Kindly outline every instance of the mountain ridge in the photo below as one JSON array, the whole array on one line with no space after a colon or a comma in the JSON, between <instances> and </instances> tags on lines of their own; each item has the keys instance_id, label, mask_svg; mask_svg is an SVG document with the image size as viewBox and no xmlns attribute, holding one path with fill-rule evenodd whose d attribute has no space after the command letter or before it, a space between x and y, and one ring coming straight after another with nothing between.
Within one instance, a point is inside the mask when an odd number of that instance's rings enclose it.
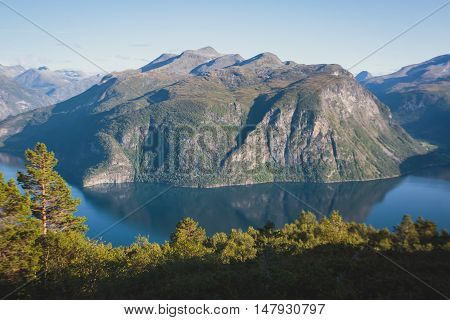
<instances>
[{"instance_id":1,"label":"mountain ridge","mask_svg":"<svg viewBox=\"0 0 450 320\"><path fill-rule=\"evenodd\" d=\"M300 181L323 182L376 179L400 175L400 163L409 157L426 152L427 148L415 141L393 122L389 110L356 82L351 73L337 65L304 65L291 62L283 62L273 54L263 53L246 60L236 54L215 57L217 51L208 49L188 50L178 55L162 55L140 69L111 74L83 93L59 104L25 114L0 123L0 138L4 145L3 150L19 154L38 140L44 142L59 155L62 171L75 177L85 186L107 183L142 181L172 183L177 185L206 187L279 181Z\"/></svg>"},{"instance_id":2,"label":"mountain ridge","mask_svg":"<svg viewBox=\"0 0 450 320\"><path fill-rule=\"evenodd\" d=\"M0 65L0 74L1 80L0 93L0 120L24 112L59 102L65 100L78 94L100 81L102 75L89 75L79 71L66 69L56 70L51 70L45 66L26 69L21 66L4 66Z\"/></svg>"},{"instance_id":3,"label":"mountain ridge","mask_svg":"<svg viewBox=\"0 0 450 320\"><path fill-rule=\"evenodd\" d=\"M356 75L355 78L356 81L360 82L370 79L368 78L373 78L373 75L367 71L362 71Z\"/></svg>"},{"instance_id":4,"label":"mountain ridge","mask_svg":"<svg viewBox=\"0 0 450 320\"><path fill-rule=\"evenodd\" d=\"M41 67L28 69L14 78L14 80L26 88L36 90L48 96L53 103L65 100L82 92L96 83L101 79L101 75L99 74L91 76L79 71L63 69L61 70L50 70L48 67L42 66Z\"/></svg>"},{"instance_id":5,"label":"mountain ridge","mask_svg":"<svg viewBox=\"0 0 450 320\"><path fill-rule=\"evenodd\" d=\"M450 95L450 54L445 54L433 58L423 62L403 67L396 72L386 75L374 77L361 81L361 84L376 95L379 99L389 106L396 120L411 134L417 138L425 140L439 145L446 148L450 147Z\"/></svg>"}]
</instances>

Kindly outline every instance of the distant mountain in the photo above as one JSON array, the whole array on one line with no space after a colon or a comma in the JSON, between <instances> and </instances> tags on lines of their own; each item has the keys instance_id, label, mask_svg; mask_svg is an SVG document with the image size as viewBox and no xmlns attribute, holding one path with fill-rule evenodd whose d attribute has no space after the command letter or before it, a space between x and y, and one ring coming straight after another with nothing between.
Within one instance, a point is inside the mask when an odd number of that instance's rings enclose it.
<instances>
[{"instance_id":1,"label":"distant mountain","mask_svg":"<svg viewBox=\"0 0 450 320\"><path fill-rule=\"evenodd\" d=\"M145 66L141 68L141 72L146 72L154 70L158 70L158 72L163 72L169 75L183 75L187 74L191 71L196 67L211 60L212 59L220 57L221 55L211 47L207 47L196 50L189 50L185 51L179 55L165 54L162 55Z\"/></svg>"},{"instance_id":2,"label":"distant mountain","mask_svg":"<svg viewBox=\"0 0 450 320\"><path fill-rule=\"evenodd\" d=\"M45 106L51 103L51 99L45 95L30 89L25 88L16 82L10 77L0 74L0 120L7 118L7 117L31 110L37 108Z\"/></svg>"},{"instance_id":3,"label":"distant mountain","mask_svg":"<svg viewBox=\"0 0 450 320\"><path fill-rule=\"evenodd\" d=\"M26 69L21 66L6 66L0 65L0 120L4 119L9 116L14 115L31 110L52 104L65 100L81 93L101 80L102 75L88 75L82 72L71 70L57 70L53 71L44 66L34 69Z\"/></svg>"},{"instance_id":4,"label":"distant mountain","mask_svg":"<svg viewBox=\"0 0 450 320\"><path fill-rule=\"evenodd\" d=\"M275 67L284 65L282 61L275 55L271 53L267 52L265 52L247 60L243 61L238 65L240 66L244 66L248 68L266 67L267 68Z\"/></svg>"},{"instance_id":5,"label":"distant mountain","mask_svg":"<svg viewBox=\"0 0 450 320\"><path fill-rule=\"evenodd\" d=\"M370 78L361 82L365 87L371 91L382 101L389 106L395 118L409 133L418 138L442 145L446 146L450 146L450 54L439 56L424 62L404 67L398 71L388 75Z\"/></svg>"},{"instance_id":6,"label":"distant mountain","mask_svg":"<svg viewBox=\"0 0 450 320\"><path fill-rule=\"evenodd\" d=\"M247 60L236 54L230 55L220 54L210 47L197 50L189 50L177 55L163 54L140 69L114 73L104 77L101 82L81 94L63 102L13 117L0 123L0 138L4 145L3 151L20 154L38 141L44 142L58 155L61 170L66 176L87 186L99 184L138 181L165 182L188 186L212 186L242 184L276 181L326 181L367 180L394 176L401 174L400 165L408 158L428 151L392 120L389 110L370 93L357 83L351 73L336 65L306 65L282 61L273 53L263 53Z\"/></svg>"},{"instance_id":7,"label":"distant mountain","mask_svg":"<svg viewBox=\"0 0 450 320\"><path fill-rule=\"evenodd\" d=\"M216 58L205 63L200 65L192 70L191 73L195 74L199 74L225 68L234 65L238 64L244 60L239 54L227 54L229 55L224 55Z\"/></svg>"},{"instance_id":8,"label":"distant mountain","mask_svg":"<svg viewBox=\"0 0 450 320\"><path fill-rule=\"evenodd\" d=\"M0 64L0 75L2 75L8 78L13 78L18 75L25 71L25 70L26 69L19 65L13 66L5 66Z\"/></svg>"},{"instance_id":9,"label":"distant mountain","mask_svg":"<svg viewBox=\"0 0 450 320\"><path fill-rule=\"evenodd\" d=\"M53 71L44 66L34 69L29 69L20 74L15 77L15 81L27 88L30 89L36 90L48 96L53 103L65 100L82 92L100 81L102 76L100 74L91 76L79 71L69 70L57 70Z\"/></svg>"},{"instance_id":10,"label":"distant mountain","mask_svg":"<svg viewBox=\"0 0 450 320\"><path fill-rule=\"evenodd\" d=\"M372 74L371 74L367 71L363 71L359 73L355 76L356 81L361 82L362 82L369 79L373 77Z\"/></svg>"}]
</instances>

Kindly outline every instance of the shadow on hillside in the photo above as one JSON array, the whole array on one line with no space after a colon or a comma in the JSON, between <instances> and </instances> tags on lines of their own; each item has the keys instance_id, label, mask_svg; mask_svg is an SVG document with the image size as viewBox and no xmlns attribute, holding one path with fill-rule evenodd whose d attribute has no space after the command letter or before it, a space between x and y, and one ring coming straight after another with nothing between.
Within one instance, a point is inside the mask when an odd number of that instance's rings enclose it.
<instances>
[{"instance_id":1,"label":"shadow on hillside","mask_svg":"<svg viewBox=\"0 0 450 320\"><path fill-rule=\"evenodd\" d=\"M408 158L400 164L400 170L402 175L406 175L425 168L429 167L446 166L450 165L450 149L444 148L446 147L441 147L429 153L422 155L415 155Z\"/></svg>"}]
</instances>

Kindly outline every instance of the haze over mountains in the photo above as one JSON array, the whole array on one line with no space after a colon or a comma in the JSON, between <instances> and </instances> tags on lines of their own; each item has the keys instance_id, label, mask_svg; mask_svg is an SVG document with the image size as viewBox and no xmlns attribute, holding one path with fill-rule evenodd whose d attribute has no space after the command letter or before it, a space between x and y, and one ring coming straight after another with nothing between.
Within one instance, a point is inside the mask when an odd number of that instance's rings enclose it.
<instances>
[{"instance_id":1,"label":"haze over mountains","mask_svg":"<svg viewBox=\"0 0 450 320\"><path fill-rule=\"evenodd\" d=\"M404 67L398 71L389 75L367 78L361 78L360 82L368 89L374 93L380 100L389 106L396 120L412 135L417 138L426 140L446 147L450 146L450 54L439 56L424 62Z\"/></svg>"},{"instance_id":2,"label":"haze over mountains","mask_svg":"<svg viewBox=\"0 0 450 320\"><path fill-rule=\"evenodd\" d=\"M8 78L13 78L24 72L26 69L23 67L19 65L13 66L4 66L0 64L0 74Z\"/></svg>"},{"instance_id":3,"label":"haze over mountains","mask_svg":"<svg viewBox=\"0 0 450 320\"><path fill-rule=\"evenodd\" d=\"M59 102L65 100L82 92L101 80L101 75L88 75L78 71L68 70L57 70L53 71L44 66L37 68L26 69L21 66L6 66L0 65L0 120L13 115Z\"/></svg>"},{"instance_id":4,"label":"haze over mountains","mask_svg":"<svg viewBox=\"0 0 450 320\"><path fill-rule=\"evenodd\" d=\"M168 182L188 186L214 186L279 181L328 181L365 180L400 175L400 164L409 157L427 152L426 147L413 139L393 121L389 109L355 81L349 72L337 65L306 65L282 61L273 53L262 53L250 59L244 59L237 54L224 55L209 47L196 50L188 50L178 55L164 54L139 69L113 73L104 77L101 82L81 94L63 102L13 117L0 123L0 134L6 151L19 154L39 141L45 142L59 157L61 170L84 185L138 181Z\"/></svg>"},{"instance_id":5,"label":"haze over mountains","mask_svg":"<svg viewBox=\"0 0 450 320\"><path fill-rule=\"evenodd\" d=\"M0 120L8 117L9 116L19 114L30 110L48 105L51 103L50 98L41 93L31 89L26 88L19 84L11 78L0 73Z\"/></svg>"}]
</instances>

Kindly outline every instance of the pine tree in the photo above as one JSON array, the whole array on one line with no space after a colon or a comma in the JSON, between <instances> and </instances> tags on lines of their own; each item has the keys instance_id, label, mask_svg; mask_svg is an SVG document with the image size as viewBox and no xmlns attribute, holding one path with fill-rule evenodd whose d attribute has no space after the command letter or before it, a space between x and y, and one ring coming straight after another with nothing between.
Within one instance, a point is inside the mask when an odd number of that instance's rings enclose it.
<instances>
[{"instance_id":1,"label":"pine tree","mask_svg":"<svg viewBox=\"0 0 450 320\"><path fill-rule=\"evenodd\" d=\"M31 201L31 211L33 216L42 221L42 234L46 234L49 229L53 231L71 230L74 231L85 231L84 218L76 217L73 214L80 202L79 199L72 198L71 190L63 179L54 169L57 163L54 153L48 151L46 145L42 143L37 143L34 150L28 150L25 152L26 168L26 172L18 172L18 180L24 190L29 194Z\"/></svg>"},{"instance_id":2,"label":"pine tree","mask_svg":"<svg viewBox=\"0 0 450 320\"><path fill-rule=\"evenodd\" d=\"M418 218L414 224L419 236L420 240L424 243L431 242L438 234L438 229L436 224L431 221L423 219L422 217L418 217Z\"/></svg>"},{"instance_id":3,"label":"pine tree","mask_svg":"<svg viewBox=\"0 0 450 320\"><path fill-rule=\"evenodd\" d=\"M2 224L11 223L15 221L23 218L30 215L30 202L28 197L22 195L14 180L5 181L1 172L0 175L0 217Z\"/></svg>"},{"instance_id":4,"label":"pine tree","mask_svg":"<svg viewBox=\"0 0 450 320\"><path fill-rule=\"evenodd\" d=\"M5 278L16 281L26 281L34 277L39 270L40 251L36 247L36 242L40 235L40 229L39 220L31 217L30 202L29 197L22 195L14 180L4 181L2 174L0 172L0 274Z\"/></svg>"},{"instance_id":5,"label":"pine tree","mask_svg":"<svg viewBox=\"0 0 450 320\"><path fill-rule=\"evenodd\" d=\"M205 245L207 240L206 232L203 228L199 227L197 222L190 218L185 218L177 224L175 232L171 234L171 246L175 257L183 259L187 259L204 256L208 251Z\"/></svg>"},{"instance_id":6,"label":"pine tree","mask_svg":"<svg viewBox=\"0 0 450 320\"><path fill-rule=\"evenodd\" d=\"M226 264L233 262L242 262L256 257L257 251L255 247L255 242L253 238L248 234L240 230L232 229L228 240L223 250L220 255L220 261Z\"/></svg>"},{"instance_id":7,"label":"pine tree","mask_svg":"<svg viewBox=\"0 0 450 320\"><path fill-rule=\"evenodd\" d=\"M414 251L420 243L419 237L419 233L417 232L416 227L413 221L409 215L404 215L401 222L395 229L398 242L397 244L401 250L402 249L409 251Z\"/></svg>"}]
</instances>

